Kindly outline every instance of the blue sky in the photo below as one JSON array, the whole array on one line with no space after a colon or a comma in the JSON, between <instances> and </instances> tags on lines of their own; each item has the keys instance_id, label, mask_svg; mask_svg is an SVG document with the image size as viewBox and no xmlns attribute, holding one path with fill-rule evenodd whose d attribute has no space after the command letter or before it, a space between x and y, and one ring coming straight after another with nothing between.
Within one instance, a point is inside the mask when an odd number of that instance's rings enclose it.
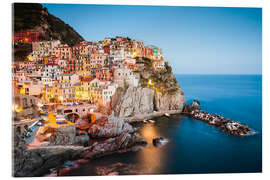
<instances>
[{"instance_id":1,"label":"blue sky","mask_svg":"<svg viewBox=\"0 0 270 180\"><path fill-rule=\"evenodd\" d=\"M90 5L58 4L42 4L49 9L50 13L58 17L71 26L88 41L96 41L104 39L106 37L113 37L117 35L127 36L133 39L142 40L148 45L152 44L162 48L165 59L168 60L173 69L174 73L181 74L262 74L262 12L261 8L243 8L189 7L165 6L128 6L106 5Z\"/></svg>"}]
</instances>

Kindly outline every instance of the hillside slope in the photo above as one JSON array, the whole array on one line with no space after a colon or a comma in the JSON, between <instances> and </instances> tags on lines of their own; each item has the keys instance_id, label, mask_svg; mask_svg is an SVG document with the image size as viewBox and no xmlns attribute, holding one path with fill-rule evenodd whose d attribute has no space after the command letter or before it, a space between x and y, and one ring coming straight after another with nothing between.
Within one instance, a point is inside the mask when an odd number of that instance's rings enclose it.
<instances>
[{"instance_id":1,"label":"hillside slope","mask_svg":"<svg viewBox=\"0 0 270 180\"><path fill-rule=\"evenodd\" d=\"M35 3L14 3L13 6L13 23L14 33L18 32L22 30L36 30L42 32L46 33L45 34L44 40L58 39L59 40L64 44L73 45L80 42L84 40L73 28L58 18L48 12L47 8L44 8L41 4Z\"/></svg>"}]
</instances>

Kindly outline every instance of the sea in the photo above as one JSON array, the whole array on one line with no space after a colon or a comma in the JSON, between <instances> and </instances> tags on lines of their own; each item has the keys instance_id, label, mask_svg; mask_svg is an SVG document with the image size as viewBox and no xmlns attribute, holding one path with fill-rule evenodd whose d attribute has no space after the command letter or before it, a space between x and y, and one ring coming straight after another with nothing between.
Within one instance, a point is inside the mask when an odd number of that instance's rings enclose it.
<instances>
[{"instance_id":1,"label":"sea","mask_svg":"<svg viewBox=\"0 0 270 180\"><path fill-rule=\"evenodd\" d=\"M251 135L241 137L230 135L206 123L181 115L173 115L169 117L161 117L154 119L157 122L145 124L142 123L135 125L140 127L139 132L148 143L146 147L139 151L111 155L87 162L72 170L65 174L68 176L89 176L102 175L110 173L115 173L121 175L152 174L180 174L203 173L249 173L262 172L262 75L176 75L178 82L184 93L187 103L191 102L195 99L201 103L201 109L205 110L211 113L215 113L239 122L248 126L256 132ZM153 146L152 139L160 136L167 138L169 142L163 146L159 147Z\"/></svg>"}]
</instances>

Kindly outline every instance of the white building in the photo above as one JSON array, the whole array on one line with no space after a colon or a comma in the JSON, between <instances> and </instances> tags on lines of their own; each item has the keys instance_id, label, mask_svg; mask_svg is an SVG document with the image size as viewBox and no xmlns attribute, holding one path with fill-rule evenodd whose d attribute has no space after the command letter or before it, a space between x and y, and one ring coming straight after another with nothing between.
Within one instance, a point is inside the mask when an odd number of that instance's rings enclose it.
<instances>
[{"instance_id":1,"label":"white building","mask_svg":"<svg viewBox=\"0 0 270 180\"><path fill-rule=\"evenodd\" d=\"M117 84L109 84L111 85L104 86L104 87L102 95L103 104L105 105L109 103L110 103L111 99L111 98L114 94L118 86Z\"/></svg>"},{"instance_id":2,"label":"white building","mask_svg":"<svg viewBox=\"0 0 270 180\"><path fill-rule=\"evenodd\" d=\"M43 73L43 77L49 77L56 80L57 79L58 79L61 73L61 70L59 66L57 65L45 65L45 71Z\"/></svg>"},{"instance_id":3,"label":"white building","mask_svg":"<svg viewBox=\"0 0 270 180\"><path fill-rule=\"evenodd\" d=\"M139 83L139 77L133 73L134 72L130 69L121 67L122 68L116 68L114 71L114 82L118 84L120 87L124 87L125 85L126 84L130 86L137 87Z\"/></svg>"},{"instance_id":4,"label":"white building","mask_svg":"<svg viewBox=\"0 0 270 180\"><path fill-rule=\"evenodd\" d=\"M124 60L125 56L125 53L124 48L120 48L122 49L112 50L110 50L110 55L112 59L114 65L115 64L122 64Z\"/></svg>"}]
</instances>

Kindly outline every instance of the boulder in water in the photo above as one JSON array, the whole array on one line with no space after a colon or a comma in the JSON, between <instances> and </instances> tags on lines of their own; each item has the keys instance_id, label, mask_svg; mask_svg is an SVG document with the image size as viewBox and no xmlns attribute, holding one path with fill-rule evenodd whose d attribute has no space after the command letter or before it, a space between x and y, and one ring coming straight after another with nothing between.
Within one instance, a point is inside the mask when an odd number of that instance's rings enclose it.
<instances>
[{"instance_id":1,"label":"boulder in water","mask_svg":"<svg viewBox=\"0 0 270 180\"><path fill-rule=\"evenodd\" d=\"M196 110L200 110L200 106L199 108L200 102L198 100L194 100L190 106L190 109L191 111Z\"/></svg>"},{"instance_id":2,"label":"boulder in water","mask_svg":"<svg viewBox=\"0 0 270 180\"><path fill-rule=\"evenodd\" d=\"M75 144L77 145L81 145L86 147L87 146L88 146L89 139L90 139L88 135L78 135L80 136L76 136L75 139Z\"/></svg>"},{"instance_id":3,"label":"boulder in water","mask_svg":"<svg viewBox=\"0 0 270 180\"><path fill-rule=\"evenodd\" d=\"M158 138L154 138L152 142L153 142L153 145L157 147L160 146L165 145L168 141L168 140L162 137L156 137Z\"/></svg>"}]
</instances>

